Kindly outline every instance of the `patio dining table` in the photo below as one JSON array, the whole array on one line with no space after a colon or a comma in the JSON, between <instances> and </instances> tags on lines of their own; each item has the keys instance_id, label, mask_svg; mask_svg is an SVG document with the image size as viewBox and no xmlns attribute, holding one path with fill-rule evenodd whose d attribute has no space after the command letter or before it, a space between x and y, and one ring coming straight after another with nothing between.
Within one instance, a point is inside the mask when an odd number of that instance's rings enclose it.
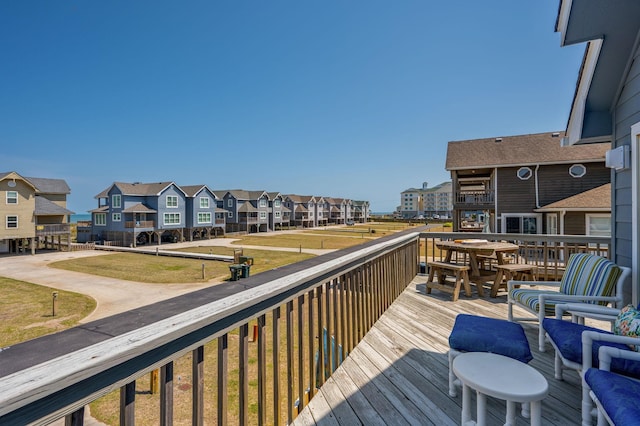
<instances>
[{"instance_id":1,"label":"patio dining table","mask_svg":"<svg viewBox=\"0 0 640 426\"><path fill-rule=\"evenodd\" d=\"M516 244L505 242L493 242L485 240L470 239L468 240L440 241L436 243L436 247L442 250L446 250L446 255L444 261L450 263L452 260L454 253L463 255L467 260L471 270L470 279L478 284L480 284L495 278L495 272L483 271L480 270L478 256L494 256L498 265L506 264L506 259L505 254L516 253L520 247Z\"/></svg>"}]
</instances>

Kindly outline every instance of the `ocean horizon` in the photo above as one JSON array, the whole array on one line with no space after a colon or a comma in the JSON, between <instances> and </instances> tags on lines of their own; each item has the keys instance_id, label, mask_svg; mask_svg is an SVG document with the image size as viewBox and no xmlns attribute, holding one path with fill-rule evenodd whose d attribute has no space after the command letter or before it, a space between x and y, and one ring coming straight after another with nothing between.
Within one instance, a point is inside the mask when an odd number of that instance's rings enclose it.
<instances>
[{"instance_id":1,"label":"ocean horizon","mask_svg":"<svg viewBox=\"0 0 640 426\"><path fill-rule=\"evenodd\" d=\"M90 221L91 219L91 214L72 214L70 217L70 223L76 223L79 221Z\"/></svg>"}]
</instances>

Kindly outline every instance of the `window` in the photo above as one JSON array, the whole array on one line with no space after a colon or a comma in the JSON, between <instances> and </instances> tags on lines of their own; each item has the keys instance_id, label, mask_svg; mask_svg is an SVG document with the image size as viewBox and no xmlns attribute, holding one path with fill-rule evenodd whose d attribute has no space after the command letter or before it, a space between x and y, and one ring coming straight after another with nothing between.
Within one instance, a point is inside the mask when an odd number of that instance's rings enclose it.
<instances>
[{"instance_id":1,"label":"window","mask_svg":"<svg viewBox=\"0 0 640 426\"><path fill-rule=\"evenodd\" d=\"M228 212L227 214L228 218L233 218L233 212Z\"/></svg>"},{"instance_id":2,"label":"window","mask_svg":"<svg viewBox=\"0 0 640 426\"><path fill-rule=\"evenodd\" d=\"M233 199L229 198L227 201L227 206L229 207L233 207Z\"/></svg>"},{"instance_id":3,"label":"window","mask_svg":"<svg viewBox=\"0 0 640 426\"><path fill-rule=\"evenodd\" d=\"M281 206L281 201L279 200L275 200L274 203L274 207L276 208L280 208Z\"/></svg>"},{"instance_id":4,"label":"window","mask_svg":"<svg viewBox=\"0 0 640 426\"><path fill-rule=\"evenodd\" d=\"M531 169L528 167L522 167L518 169L517 174L518 178L522 180L527 180L531 177L533 173Z\"/></svg>"},{"instance_id":5,"label":"window","mask_svg":"<svg viewBox=\"0 0 640 426\"><path fill-rule=\"evenodd\" d=\"M584 165L580 164L573 164L569 169L569 173L572 177L576 178L583 177L586 173L586 168Z\"/></svg>"},{"instance_id":6,"label":"window","mask_svg":"<svg viewBox=\"0 0 640 426\"><path fill-rule=\"evenodd\" d=\"M260 213L260 219L262 220L266 220L267 216L267 213L262 211Z\"/></svg>"},{"instance_id":7,"label":"window","mask_svg":"<svg viewBox=\"0 0 640 426\"><path fill-rule=\"evenodd\" d=\"M7 191L6 199L6 203L9 204L18 204L18 192L16 191Z\"/></svg>"},{"instance_id":8,"label":"window","mask_svg":"<svg viewBox=\"0 0 640 426\"><path fill-rule=\"evenodd\" d=\"M209 208L210 204L210 199L207 197L201 197L200 200L200 208L204 208L205 209Z\"/></svg>"},{"instance_id":9,"label":"window","mask_svg":"<svg viewBox=\"0 0 640 426\"><path fill-rule=\"evenodd\" d=\"M263 198L259 200L259 207L267 207L267 200Z\"/></svg>"},{"instance_id":10,"label":"window","mask_svg":"<svg viewBox=\"0 0 640 426\"><path fill-rule=\"evenodd\" d=\"M273 214L275 214L275 218L281 218L281 212L279 211L277 211Z\"/></svg>"},{"instance_id":11,"label":"window","mask_svg":"<svg viewBox=\"0 0 640 426\"><path fill-rule=\"evenodd\" d=\"M174 195L167 195L166 200L166 207L169 208L177 208L178 206L178 197Z\"/></svg>"},{"instance_id":12,"label":"window","mask_svg":"<svg viewBox=\"0 0 640 426\"><path fill-rule=\"evenodd\" d=\"M502 222L502 233L536 234L541 232L540 226L541 224L541 214L503 214Z\"/></svg>"},{"instance_id":13,"label":"window","mask_svg":"<svg viewBox=\"0 0 640 426\"><path fill-rule=\"evenodd\" d=\"M97 226L106 226L106 213L96 213L94 217L94 224Z\"/></svg>"},{"instance_id":14,"label":"window","mask_svg":"<svg viewBox=\"0 0 640 426\"><path fill-rule=\"evenodd\" d=\"M112 221L116 222L120 222L121 220L121 213L112 213Z\"/></svg>"},{"instance_id":15,"label":"window","mask_svg":"<svg viewBox=\"0 0 640 426\"><path fill-rule=\"evenodd\" d=\"M595 236L611 236L611 214L585 214L586 228L586 235Z\"/></svg>"},{"instance_id":16,"label":"window","mask_svg":"<svg viewBox=\"0 0 640 426\"><path fill-rule=\"evenodd\" d=\"M211 214L210 212L206 212L204 213L198 213L198 217L197 219L199 224L206 223L211 223Z\"/></svg>"},{"instance_id":17,"label":"window","mask_svg":"<svg viewBox=\"0 0 640 426\"><path fill-rule=\"evenodd\" d=\"M112 208L121 208L121 195L119 194L113 194L112 197Z\"/></svg>"},{"instance_id":18,"label":"window","mask_svg":"<svg viewBox=\"0 0 640 426\"><path fill-rule=\"evenodd\" d=\"M18 216L7 216L6 219L6 228L9 229L14 229L18 228Z\"/></svg>"},{"instance_id":19,"label":"window","mask_svg":"<svg viewBox=\"0 0 640 426\"><path fill-rule=\"evenodd\" d=\"M181 222L180 213L164 213L164 224L167 225L180 224Z\"/></svg>"}]
</instances>

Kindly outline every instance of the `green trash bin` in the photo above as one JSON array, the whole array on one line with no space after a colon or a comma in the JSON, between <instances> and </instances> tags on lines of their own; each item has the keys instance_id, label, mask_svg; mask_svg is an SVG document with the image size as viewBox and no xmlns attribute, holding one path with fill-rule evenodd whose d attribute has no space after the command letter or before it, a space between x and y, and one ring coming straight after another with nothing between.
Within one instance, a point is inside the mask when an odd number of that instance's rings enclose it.
<instances>
[{"instance_id":1,"label":"green trash bin","mask_svg":"<svg viewBox=\"0 0 640 426\"><path fill-rule=\"evenodd\" d=\"M241 278L248 278L250 275L250 271L251 265L249 264L243 264L239 266L241 266L242 270Z\"/></svg>"},{"instance_id":2,"label":"green trash bin","mask_svg":"<svg viewBox=\"0 0 640 426\"><path fill-rule=\"evenodd\" d=\"M240 256L239 255L238 260L240 264L244 264L253 265L253 257L244 256Z\"/></svg>"},{"instance_id":3,"label":"green trash bin","mask_svg":"<svg viewBox=\"0 0 640 426\"><path fill-rule=\"evenodd\" d=\"M241 265L234 264L229 266L230 272L231 274L230 281L236 281L240 279L242 274L242 265Z\"/></svg>"}]
</instances>

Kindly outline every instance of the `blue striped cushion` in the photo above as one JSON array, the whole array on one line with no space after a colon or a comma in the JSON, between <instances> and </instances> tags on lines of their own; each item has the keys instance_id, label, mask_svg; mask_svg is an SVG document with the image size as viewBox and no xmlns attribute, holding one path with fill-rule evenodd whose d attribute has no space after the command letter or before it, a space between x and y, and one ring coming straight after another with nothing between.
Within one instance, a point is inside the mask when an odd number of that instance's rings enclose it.
<instances>
[{"instance_id":1,"label":"blue striped cushion","mask_svg":"<svg viewBox=\"0 0 640 426\"><path fill-rule=\"evenodd\" d=\"M560 292L565 294L574 295L601 296L611 296L614 290L616 282L621 274L621 269L612 262L602 257L583 253L571 255L567 264L566 270L562 278L560 286ZM607 304L603 302L599 304Z\"/></svg>"},{"instance_id":2,"label":"blue striped cushion","mask_svg":"<svg viewBox=\"0 0 640 426\"><path fill-rule=\"evenodd\" d=\"M527 288L516 288L511 291L512 298L522 305L527 306L534 312L539 312L539 300L538 296L542 294L548 295L553 293L553 291L543 290L535 290ZM546 316L555 316L555 304L559 302L556 302L548 300L546 302L545 312ZM560 303L567 303L565 300Z\"/></svg>"}]
</instances>

